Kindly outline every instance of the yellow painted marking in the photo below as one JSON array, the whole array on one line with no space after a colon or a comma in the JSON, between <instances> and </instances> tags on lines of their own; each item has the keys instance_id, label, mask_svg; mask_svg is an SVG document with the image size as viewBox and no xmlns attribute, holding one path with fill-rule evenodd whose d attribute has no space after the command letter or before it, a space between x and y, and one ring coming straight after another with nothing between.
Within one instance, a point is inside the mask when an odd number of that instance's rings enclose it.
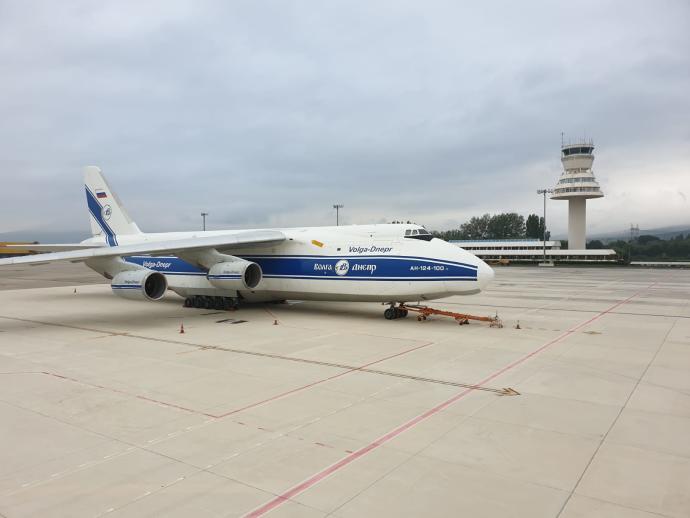
<instances>
[{"instance_id":1,"label":"yellow painted marking","mask_svg":"<svg viewBox=\"0 0 690 518\"><path fill-rule=\"evenodd\" d=\"M325 244L321 242L316 240L313 240L310 242L316 246L321 247L325 246L323 245Z\"/></svg>"}]
</instances>

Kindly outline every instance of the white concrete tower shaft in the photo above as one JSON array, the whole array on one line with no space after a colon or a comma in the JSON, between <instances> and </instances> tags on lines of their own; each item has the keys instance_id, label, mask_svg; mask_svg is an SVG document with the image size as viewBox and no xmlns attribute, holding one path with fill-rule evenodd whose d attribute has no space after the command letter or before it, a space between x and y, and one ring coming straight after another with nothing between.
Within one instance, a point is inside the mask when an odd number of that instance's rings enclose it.
<instances>
[{"instance_id":1,"label":"white concrete tower shaft","mask_svg":"<svg viewBox=\"0 0 690 518\"><path fill-rule=\"evenodd\" d=\"M563 145L561 151L561 160L564 169L551 197L555 200L568 200L569 204L568 235L568 249L586 249L586 199L591 198L599 198L604 196L592 170L592 166L594 158L593 152L594 146L592 141Z\"/></svg>"}]
</instances>

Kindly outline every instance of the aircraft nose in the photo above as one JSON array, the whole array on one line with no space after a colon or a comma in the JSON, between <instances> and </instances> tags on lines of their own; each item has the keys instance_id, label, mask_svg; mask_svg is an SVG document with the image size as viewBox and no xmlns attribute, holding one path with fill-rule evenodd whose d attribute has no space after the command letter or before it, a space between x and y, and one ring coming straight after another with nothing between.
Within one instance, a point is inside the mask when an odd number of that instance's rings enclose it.
<instances>
[{"instance_id":1,"label":"aircraft nose","mask_svg":"<svg viewBox=\"0 0 690 518\"><path fill-rule=\"evenodd\" d=\"M494 270L488 265L483 261L479 261L477 273L477 279L480 289L484 289L494 278Z\"/></svg>"}]
</instances>

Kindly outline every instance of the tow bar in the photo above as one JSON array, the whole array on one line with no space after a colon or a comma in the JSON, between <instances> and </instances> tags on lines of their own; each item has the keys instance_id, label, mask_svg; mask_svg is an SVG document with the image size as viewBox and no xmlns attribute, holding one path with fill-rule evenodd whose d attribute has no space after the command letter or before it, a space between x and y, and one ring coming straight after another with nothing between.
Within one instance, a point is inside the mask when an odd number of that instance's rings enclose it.
<instances>
[{"instance_id":1,"label":"tow bar","mask_svg":"<svg viewBox=\"0 0 690 518\"><path fill-rule=\"evenodd\" d=\"M397 307L402 316L406 315L407 311L418 312L417 320L421 322L427 319L428 316L434 315L450 317L456 320L459 325L468 325L470 320L489 322L490 327L503 328L503 323L496 313L495 317L485 316L480 316L449 311L436 309L427 306L419 305L414 305L401 303Z\"/></svg>"}]
</instances>

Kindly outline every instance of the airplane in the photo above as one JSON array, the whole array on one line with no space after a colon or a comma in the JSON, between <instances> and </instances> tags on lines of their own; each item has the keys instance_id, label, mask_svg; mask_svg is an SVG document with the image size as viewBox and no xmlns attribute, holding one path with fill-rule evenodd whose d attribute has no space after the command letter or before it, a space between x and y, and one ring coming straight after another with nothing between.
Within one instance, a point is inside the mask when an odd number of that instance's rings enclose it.
<instances>
[{"instance_id":1,"label":"airplane","mask_svg":"<svg viewBox=\"0 0 690 518\"><path fill-rule=\"evenodd\" d=\"M479 293L494 278L494 272L485 262L465 250L433 236L421 226L413 224L378 224L269 229L144 233L131 218L97 166L84 167L85 192L93 237L74 244L20 245L42 253L0 260L0 266L24 264L37 265L60 261L81 262L110 281L113 294L128 299L158 302L169 289L184 298L184 306L211 309L236 309L241 302L263 302L293 300L382 302L388 306L383 315L388 320L405 317L408 311L399 307L401 303L432 300L455 295L467 295Z\"/></svg>"}]
</instances>

